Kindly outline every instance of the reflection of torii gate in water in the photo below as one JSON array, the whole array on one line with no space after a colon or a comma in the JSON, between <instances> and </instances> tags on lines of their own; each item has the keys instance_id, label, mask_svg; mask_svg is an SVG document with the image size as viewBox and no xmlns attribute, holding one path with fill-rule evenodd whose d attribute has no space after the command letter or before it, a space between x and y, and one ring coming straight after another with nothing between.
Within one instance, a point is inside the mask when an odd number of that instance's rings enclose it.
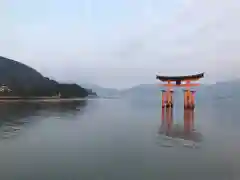
<instances>
[{"instance_id":1,"label":"reflection of torii gate in water","mask_svg":"<svg viewBox=\"0 0 240 180\"><path fill-rule=\"evenodd\" d=\"M184 109L194 109L195 107L195 101L194 94L195 96L195 91L193 91L189 88L194 87L201 85L196 83L191 83L191 81L197 81L202 78L204 77L204 73L202 73L200 74L185 76L158 76L157 74L157 79L163 82L167 82L167 84L162 84L162 86L166 87L166 90L162 90L162 108L172 108L173 106L173 92L172 88L175 87L185 87L184 94Z\"/></svg>"},{"instance_id":2,"label":"reflection of torii gate in water","mask_svg":"<svg viewBox=\"0 0 240 180\"><path fill-rule=\"evenodd\" d=\"M194 111L190 109L185 109L184 112L184 125L177 125L173 123L173 110L174 109L170 108L165 111L162 108L162 120L161 125L159 131L160 134L163 134L169 137L176 138L180 138L186 140L190 140L196 142L197 142L201 141L202 137L202 135L198 132L195 131L194 126Z\"/></svg>"}]
</instances>

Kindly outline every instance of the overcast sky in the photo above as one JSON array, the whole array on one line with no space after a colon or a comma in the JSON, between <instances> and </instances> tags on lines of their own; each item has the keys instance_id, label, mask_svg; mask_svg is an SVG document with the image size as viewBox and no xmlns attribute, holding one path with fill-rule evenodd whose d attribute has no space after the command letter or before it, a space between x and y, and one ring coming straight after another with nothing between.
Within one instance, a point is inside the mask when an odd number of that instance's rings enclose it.
<instances>
[{"instance_id":1,"label":"overcast sky","mask_svg":"<svg viewBox=\"0 0 240 180\"><path fill-rule=\"evenodd\" d=\"M234 0L37 0L0 0L0 55L15 59L33 67L45 75L61 81L74 81L80 83L94 83L108 87L124 88L139 84L156 83L155 77L156 73L167 75L178 75L192 74L203 71L207 73L203 82L210 83L217 81L239 78L240 62L240 0Z\"/></svg>"}]
</instances>

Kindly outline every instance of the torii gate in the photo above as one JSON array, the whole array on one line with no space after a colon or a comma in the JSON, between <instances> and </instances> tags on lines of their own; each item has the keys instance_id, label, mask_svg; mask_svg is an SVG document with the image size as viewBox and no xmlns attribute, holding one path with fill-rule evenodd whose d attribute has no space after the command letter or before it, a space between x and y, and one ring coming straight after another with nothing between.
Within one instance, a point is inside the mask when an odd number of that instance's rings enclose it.
<instances>
[{"instance_id":1,"label":"torii gate","mask_svg":"<svg viewBox=\"0 0 240 180\"><path fill-rule=\"evenodd\" d=\"M162 90L162 108L173 108L173 92L172 87L185 87L184 92L184 109L194 109L195 107L195 99L194 94L195 96L195 91L193 91L189 88L194 87L201 85L197 83L191 83L191 81L197 81L202 78L204 77L204 73L200 73L200 74L184 76L161 76L157 75L156 78L157 79L167 84L162 84L162 86L166 87L166 90Z\"/></svg>"}]
</instances>

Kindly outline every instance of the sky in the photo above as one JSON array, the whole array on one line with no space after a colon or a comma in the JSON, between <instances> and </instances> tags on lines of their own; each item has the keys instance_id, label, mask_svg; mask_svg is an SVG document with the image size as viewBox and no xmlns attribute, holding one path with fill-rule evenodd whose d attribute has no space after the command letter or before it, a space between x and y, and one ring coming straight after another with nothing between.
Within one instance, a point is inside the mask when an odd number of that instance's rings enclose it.
<instances>
[{"instance_id":1,"label":"sky","mask_svg":"<svg viewBox=\"0 0 240 180\"><path fill-rule=\"evenodd\" d=\"M0 55L22 62L36 69L44 75L59 81L96 84L106 87L125 88L140 84L147 84L156 83L156 74L167 75L185 75L205 72L206 76L201 83L212 83L240 78L239 70L240 64L240 10L240 0L234 0L123 0L43 0L39 1L25 0L0 0Z\"/></svg>"}]
</instances>

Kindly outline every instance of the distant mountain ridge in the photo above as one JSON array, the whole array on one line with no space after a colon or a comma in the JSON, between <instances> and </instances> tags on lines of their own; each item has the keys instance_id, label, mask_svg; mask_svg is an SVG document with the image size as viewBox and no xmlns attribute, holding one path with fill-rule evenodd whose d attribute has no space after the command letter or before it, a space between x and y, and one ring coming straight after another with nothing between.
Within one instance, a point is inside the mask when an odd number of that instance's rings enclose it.
<instances>
[{"instance_id":1,"label":"distant mountain ridge","mask_svg":"<svg viewBox=\"0 0 240 180\"><path fill-rule=\"evenodd\" d=\"M93 85L88 87L92 87L96 93L97 91L97 94L106 96L109 95L113 95L118 96L122 98L129 99L135 99L147 101L159 101L161 97L161 89L165 88L160 86L156 83L157 84L141 84L127 89L121 90L119 90L111 88L105 88L98 86ZM237 94L240 92L240 80L235 80L233 81L223 82L219 82L210 85L206 84L193 88L197 91L196 96L196 100L199 101L206 102L232 98L239 99L240 102L240 95ZM176 98L176 100L183 100L183 94L182 92L183 88L174 88L175 93L174 94L174 98Z\"/></svg>"},{"instance_id":2,"label":"distant mountain ridge","mask_svg":"<svg viewBox=\"0 0 240 180\"><path fill-rule=\"evenodd\" d=\"M201 101L205 100L209 101L210 100L216 100L230 98L240 99L240 94L239 96L240 88L240 80L233 80L235 81L222 82L218 82L215 84L208 85L202 84L204 85L194 88L197 92L196 94L196 98ZM161 94L161 89L165 89L156 84L145 84L143 85L138 85L123 91L122 93L123 97L133 98L148 99L159 97ZM182 98L182 89L184 88L175 88L174 90L176 95L175 96L177 99L178 97Z\"/></svg>"},{"instance_id":3,"label":"distant mountain ridge","mask_svg":"<svg viewBox=\"0 0 240 180\"><path fill-rule=\"evenodd\" d=\"M91 89L92 91L96 92L97 95L101 97L119 97L120 95L120 93L121 91L117 89L111 88L105 88L98 85L92 84L81 84L81 86L87 89Z\"/></svg>"},{"instance_id":4,"label":"distant mountain ridge","mask_svg":"<svg viewBox=\"0 0 240 180\"><path fill-rule=\"evenodd\" d=\"M13 91L7 93L1 92L0 96L22 96L26 97L33 96L54 96L61 95L61 97L84 97L88 95L88 92L83 88L76 84L61 84L44 76L40 73L34 69L24 64L11 59L0 56L0 85L5 85Z\"/></svg>"}]
</instances>

